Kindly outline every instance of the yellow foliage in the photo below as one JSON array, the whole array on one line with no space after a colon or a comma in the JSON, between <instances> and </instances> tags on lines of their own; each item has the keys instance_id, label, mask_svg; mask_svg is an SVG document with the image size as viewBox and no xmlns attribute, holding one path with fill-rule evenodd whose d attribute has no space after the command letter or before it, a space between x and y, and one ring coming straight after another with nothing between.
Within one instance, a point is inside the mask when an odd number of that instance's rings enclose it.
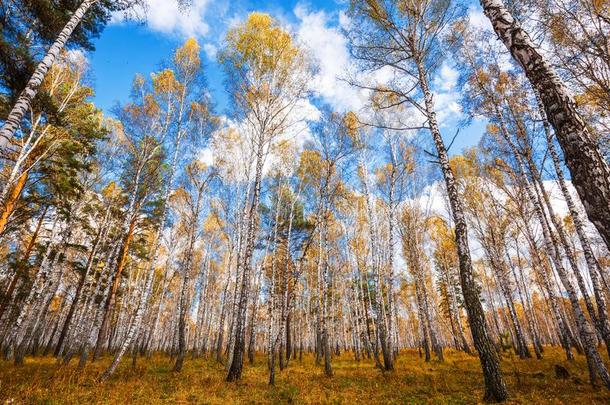
<instances>
[{"instance_id":1,"label":"yellow foliage","mask_svg":"<svg viewBox=\"0 0 610 405\"><path fill-rule=\"evenodd\" d=\"M223 222L214 211L205 218L203 226L204 232L208 233L212 233L219 232L222 228L224 226Z\"/></svg>"},{"instance_id":2,"label":"yellow foliage","mask_svg":"<svg viewBox=\"0 0 610 405\"><path fill-rule=\"evenodd\" d=\"M494 135L498 135L500 132L500 128L495 124L489 123L491 124L487 124L486 131L490 134Z\"/></svg>"},{"instance_id":3,"label":"yellow foliage","mask_svg":"<svg viewBox=\"0 0 610 405\"><path fill-rule=\"evenodd\" d=\"M175 63L182 76L188 77L192 75L201 68L200 50L200 46L195 38L189 38L176 52L174 58Z\"/></svg>"},{"instance_id":4,"label":"yellow foliage","mask_svg":"<svg viewBox=\"0 0 610 405\"><path fill-rule=\"evenodd\" d=\"M102 195L107 199L112 200L118 197L122 191L120 187L118 186L116 182L112 181L108 183L108 184L102 191Z\"/></svg>"},{"instance_id":5,"label":"yellow foliage","mask_svg":"<svg viewBox=\"0 0 610 405\"><path fill-rule=\"evenodd\" d=\"M557 14L551 16L549 24L550 28L551 37L552 41L558 44L564 44L570 40L568 30L566 29L565 22L561 16Z\"/></svg>"},{"instance_id":6,"label":"yellow foliage","mask_svg":"<svg viewBox=\"0 0 610 405\"><path fill-rule=\"evenodd\" d=\"M221 62L229 60L238 68L247 68L257 81L269 74L282 76L290 73L289 70L300 54L300 50L294 45L290 34L281 28L277 22L268 13L255 12L250 14L245 22L229 31L226 39L227 45L225 51L221 53Z\"/></svg>"},{"instance_id":7,"label":"yellow foliage","mask_svg":"<svg viewBox=\"0 0 610 405\"><path fill-rule=\"evenodd\" d=\"M206 104L197 102L191 102L190 108L192 117L200 119L205 119L209 117L210 112Z\"/></svg>"},{"instance_id":8,"label":"yellow foliage","mask_svg":"<svg viewBox=\"0 0 610 405\"><path fill-rule=\"evenodd\" d=\"M321 172L323 168L323 161L322 157L318 151L314 150L309 150L305 149L301 154L300 158L300 162L298 172L300 177L309 181L313 183L319 180L321 175Z\"/></svg>"},{"instance_id":9,"label":"yellow foliage","mask_svg":"<svg viewBox=\"0 0 610 405\"><path fill-rule=\"evenodd\" d=\"M161 94L170 94L179 91L180 87L180 83L176 79L174 73L171 69L166 69L153 75L153 87L156 93Z\"/></svg>"},{"instance_id":10,"label":"yellow foliage","mask_svg":"<svg viewBox=\"0 0 610 405\"><path fill-rule=\"evenodd\" d=\"M384 25L387 23L388 16L387 12L384 7L380 4L378 0L366 0L361 3L364 3L363 8L367 14L372 20ZM404 8L405 1L401 1L399 4L399 8L401 11L405 9Z\"/></svg>"},{"instance_id":11,"label":"yellow foliage","mask_svg":"<svg viewBox=\"0 0 610 405\"><path fill-rule=\"evenodd\" d=\"M449 163L451 168L453 172L458 178L463 179L470 177L476 176L477 170L475 163L470 159L464 155L458 155L451 157Z\"/></svg>"}]
</instances>

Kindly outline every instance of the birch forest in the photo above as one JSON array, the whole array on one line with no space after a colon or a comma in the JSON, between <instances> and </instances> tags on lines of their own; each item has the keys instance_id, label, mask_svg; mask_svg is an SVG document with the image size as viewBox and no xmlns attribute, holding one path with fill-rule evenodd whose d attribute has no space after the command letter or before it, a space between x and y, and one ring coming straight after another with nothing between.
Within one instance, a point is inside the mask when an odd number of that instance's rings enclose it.
<instances>
[{"instance_id":1,"label":"birch forest","mask_svg":"<svg viewBox=\"0 0 610 405\"><path fill-rule=\"evenodd\" d=\"M360 108L341 108L319 95L326 58L340 57L310 45L326 40L297 26L269 5L249 9L225 25L211 61L206 38L188 35L147 70L134 75L111 109L97 106L96 90L115 84L95 79L95 43L115 24L145 25L157 6L186 18L205 3L198 0L0 0L0 401L7 404L155 403L454 404L501 402L524 404L610 404L610 3L605 0L357 0L336 2L340 23L334 40L344 42L350 65L336 76L331 89L346 89L360 101ZM456 98L452 105L445 102L445 65L451 62ZM459 108L460 120L447 119L450 108Z\"/></svg>"}]
</instances>

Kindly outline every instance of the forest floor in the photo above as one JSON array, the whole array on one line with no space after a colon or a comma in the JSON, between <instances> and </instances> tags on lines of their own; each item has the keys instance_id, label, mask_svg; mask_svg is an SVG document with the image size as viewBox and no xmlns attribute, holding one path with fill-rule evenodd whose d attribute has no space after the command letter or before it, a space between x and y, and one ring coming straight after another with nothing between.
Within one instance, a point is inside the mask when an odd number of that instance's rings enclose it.
<instances>
[{"instance_id":1,"label":"forest floor","mask_svg":"<svg viewBox=\"0 0 610 405\"><path fill-rule=\"evenodd\" d=\"M433 361L425 364L416 351L407 351L398 356L395 372L382 373L368 361L357 362L348 354L333 358L334 377L324 377L322 367L316 367L312 355L304 356L302 362L292 360L289 367L282 372L278 369L275 387L269 387L265 358L260 354L254 366L245 365L243 379L237 383L224 382L226 373L223 366L207 359L187 360L181 373L173 372L169 357L155 356L148 360L139 358L136 367L132 368L131 359L125 359L111 379L103 384L96 383L96 379L111 360L110 356L88 365L83 373L78 372L75 360L68 366L58 366L53 358L27 358L24 366L16 367L8 361L0 361L0 404L148 404L165 403L188 404L256 404L260 403L329 404L471 404L481 402L483 396L481 371L477 358L449 350L444 363ZM503 355L502 367L511 395L509 403L524 404L610 404L610 391L603 388L593 388L588 382L585 359L581 355L573 362L566 362L560 350L549 348L545 351L543 360L520 360L511 355ZM566 379L557 379L554 369L556 364L565 366L571 375Z\"/></svg>"}]
</instances>

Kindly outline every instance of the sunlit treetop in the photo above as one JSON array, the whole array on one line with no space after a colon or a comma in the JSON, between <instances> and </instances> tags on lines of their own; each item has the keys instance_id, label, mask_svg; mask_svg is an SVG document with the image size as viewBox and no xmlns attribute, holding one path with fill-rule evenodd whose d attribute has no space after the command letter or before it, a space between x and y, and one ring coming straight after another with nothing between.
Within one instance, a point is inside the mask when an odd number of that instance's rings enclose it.
<instances>
[{"instance_id":1,"label":"sunlit treetop","mask_svg":"<svg viewBox=\"0 0 610 405\"><path fill-rule=\"evenodd\" d=\"M176 52L174 56L174 62L177 70L181 77L186 78L193 77L201 68L201 59L200 55L201 49L196 39L190 37Z\"/></svg>"},{"instance_id":2,"label":"sunlit treetop","mask_svg":"<svg viewBox=\"0 0 610 405\"><path fill-rule=\"evenodd\" d=\"M259 80L269 75L286 75L290 73L288 70L303 57L302 52L294 43L290 34L279 26L277 22L268 14L256 12L250 14L245 22L229 31L226 38L226 45L220 56L220 62L229 63L238 69L245 69L253 76L255 80Z\"/></svg>"},{"instance_id":3,"label":"sunlit treetop","mask_svg":"<svg viewBox=\"0 0 610 405\"><path fill-rule=\"evenodd\" d=\"M174 72L170 69L165 69L160 72L152 76L153 80L153 85L154 89L157 94L165 94L170 95L180 90L181 85L175 77Z\"/></svg>"}]
</instances>

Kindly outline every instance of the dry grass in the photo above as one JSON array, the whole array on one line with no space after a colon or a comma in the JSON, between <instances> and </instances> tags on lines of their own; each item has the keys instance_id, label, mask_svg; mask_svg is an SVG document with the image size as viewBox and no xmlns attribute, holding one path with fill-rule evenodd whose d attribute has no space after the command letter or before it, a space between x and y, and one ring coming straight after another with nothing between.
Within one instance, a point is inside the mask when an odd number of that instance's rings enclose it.
<instances>
[{"instance_id":1,"label":"dry grass","mask_svg":"<svg viewBox=\"0 0 610 405\"><path fill-rule=\"evenodd\" d=\"M139 359L135 369L131 367L131 359L126 359L112 378L107 383L97 384L95 379L109 362L110 358L88 365L84 373L79 373L75 363L66 367L59 367L52 358L27 358L25 366L15 367L9 362L0 362L0 402L5 403L28 404L154 404L158 403L197 404L268 403L323 404L470 404L480 402L482 395L482 378L477 358L454 352L449 352L445 363L432 362L427 364L413 350L400 354L394 373L382 373L366 361L356 363L349 354L333 359L335 376L329 379L323 376L321 368L315 366L311 356L304 357L303 362L292 361L289 368L278 374L276 387L267 386L267 372L263 356L259 357L255 366L246 366L243 379L238 383L226 383L224 368L208 359L188 360L182 373L173 373L168 357L156 356L149 360ZM602 388L593 388L588 383L584 358L580 357L573 363L565 362L557 349L547 349L543 361L531 360L523 361L504 355L503 368L511 394L511 403L526 404L610 404L610 391ZM564 365L572 376L567 380L556 379L554 372L554 364Z\"/></svg>"}]
</instances>

